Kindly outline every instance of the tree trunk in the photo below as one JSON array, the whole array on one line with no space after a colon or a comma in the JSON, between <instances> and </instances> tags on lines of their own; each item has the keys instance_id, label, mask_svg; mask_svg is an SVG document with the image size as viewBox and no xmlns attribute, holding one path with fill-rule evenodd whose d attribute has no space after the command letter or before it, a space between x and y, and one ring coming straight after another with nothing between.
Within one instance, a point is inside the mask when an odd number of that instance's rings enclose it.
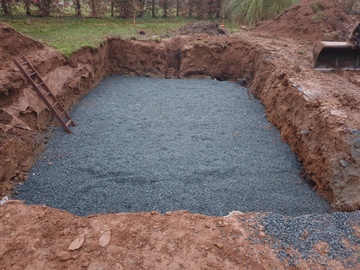
<instances>
[{"instance_id":1,"label":"tree trunk","mask_svg":"<svg viewBox=\"0 0 360 270\"><path fill-rule=\"evenodd\" d=\"M156 0L152 0L151 4L152 6L151 7L152 17L155 18L156 17L155 10Z\"/></svg>"},{"instance_id":2,"label":"tree trunk","mask_svg":"<svg viewBox=\"0 0 360 270\"><path fill-rule=\"evenodd\" d=\"M111 17L114 17L114 0L112 0L111 3Z\"/></svg>"},{"instance_id":3,"label":"tree trunk","mask_svg":"<svg viewBox=\"0 0 360 270\"><path fill-rule=\"evenodd\" d=\"M139 0L138 3L137 7L135 8L136 10L135 9L137 16L138 17L143 17L145 12L145 0Z\"/></svg>"},{"instance_id":4,"label":"tree trunk","mask_svg":"<svg viewBox=\"0 0 360 270\"><path fill-rule=\"evenodd\" d=\"M223 0L217 0L217 5L216 18L220 18L221 11L222 1Z\"/></svg>"},{"instance_id":5,"label":"tree trunk","mask_svg":"<svg viewBox=\"0 0 360 270\"><path fill-rule=\"evenodd\" d=\"M96 8L95 0L91 0L89 4L90 6L91 12L91 16L92 18L96 18L97 17L97 13Z\"/></svg>"},{"instance_id":6,"label":"tree trunk","mask_svg":"<svg viewBox=\"0 0 360 270\"><path fill-rule=\"evenodd\" d=\"M168 0L163 0L163 17L166 18L168 17Z\"/></svg>"},{"instance_id":7,"label":"tree trunk","mask_svg":"<svg viewBox=\"0 0 360 270\"><path fill-rule=\"evenodd\" d=\"M74 4L75 8L75 13L76 17L80 17L82 16L81 11L81 5L80 0L75 0Z\"/></svg>"},{"instance_id":8,"label":"tree trunk","mask_svg":"<svg viewBox=\"0 0 360 270\"><path fill-rule=\"evenodd\" d=\"M31 12L30 7L31 4L30 0L24 0L24 6L26 11L26 15L29 16L31 16Z\"/></svg>"},{"instance_id":9,"label":"tree trunk","mask_svg":"<svg viewBox=\"0 0 360 270\"><path fill-rule=\"evenodd\" d=\"M179 17L180 1L180 0L176 0L176 17Z\"/></svg>"},{"instance_id":10,"label":"tree trunk","mask_svg":"<svg viewBox=\"0 0 360 270\"><path fill-rule=\"evenodd\" d=\"M213 14L213 0L211 0L210 2L209 0L208 6L209 4L208 14L208 18L211 18Z\"/></svg>"},{"instance_id":11,"label":"tree trunk","mask_svg":"<svg viewBox=\"0 0 360 270\"><path fill-rule=\"evenodd\" d=\"M194 0L189 0L188 3L188 17L192 17L193 13L194 5Z\"/></svg>"},{"instance_id":12,"label":"tree trunk","mask_svg":"<svg viewBox=\"0 0 360 270\"><path fill-rule=\"evenodd\" d=\"M1 0L1 7L3 11L4 15L10 15L10 13L7 5L7 1L5 0Z\"/></svg>"},{"instance_id":13,"label":"tree trunk","mask_svg":"<svg viewBox=\"0 0 360 270\"><path fill-rule=\"evenodd\" d=\"M50 10L52 2L51 0L41 0L39 4L40 4L40 9L42 17L43 16L49 16L50 14Z\"/></svg>"}]
</instances>

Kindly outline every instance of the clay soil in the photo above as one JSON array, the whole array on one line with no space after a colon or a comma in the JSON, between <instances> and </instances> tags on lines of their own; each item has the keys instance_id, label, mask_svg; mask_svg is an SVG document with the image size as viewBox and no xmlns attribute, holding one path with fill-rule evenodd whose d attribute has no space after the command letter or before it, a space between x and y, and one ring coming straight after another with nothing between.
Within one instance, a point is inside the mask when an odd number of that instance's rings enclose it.
<instances>
[{"instance_id":1,"label":"clay soil","mask_svg":"<svg viewBox=\"0 0 360 270\"><path fill-rule=\"evenodd\" d=\"M109 38L97 49L85 48L77 52L68 60L60 53L17 32L6 24L0 24L0 190L2 196L11 195L13 186L18 182L25 181L29 170L48 140L47 128L56 124L45 106L28 85L13 63L12 58L27 57L67 109L71 108L106 76L115 73L170 78L210 77L222 80L246 79L250 93L260 99L266 108L268 119L280 129L282 140L289 144L304 166L304 177L313 182L319 195L326 198L335 211L358 211L360 207L360 73L340 71L323 73L312 70L312 48L314 41L323 39L346 40L358 21L342 13L330 0L319 0L320 10L314 11L309 0L305 0L281 14L275 21L261 23L256 29L228 36L212 36L202 33L185 36L177 36L158 42ZM236 269L360 269L360 256L353 257L351 265L337 256L334 260L327 256L334 247L331 242L319 242L310 248L314 256L305 257L297 250L290 247L285 251L297 262L279 257L280 248L259 222L265 213L235 213L226 217L211 217L179 211L162 215L158 213L125 213L78 217L62 211L44 206L29 206L17 201L10 201L0 206L0 265L5 269ZM360 220L354 219L348 233L359 239ZM358 242L344 244L348 250L360 255Z\"/></svg>"}]
</instances>

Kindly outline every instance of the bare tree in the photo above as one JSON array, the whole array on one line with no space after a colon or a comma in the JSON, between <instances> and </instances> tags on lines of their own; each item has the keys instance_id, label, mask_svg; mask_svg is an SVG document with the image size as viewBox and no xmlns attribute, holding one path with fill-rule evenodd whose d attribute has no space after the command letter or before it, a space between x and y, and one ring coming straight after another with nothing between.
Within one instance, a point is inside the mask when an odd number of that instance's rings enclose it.
<instances>
[{"instance_id":1,"label":"bare tree","mask_svg":"<svg viewBox=\"0 0 360 270\"><path fill-rule=\"evenodd\" d=\"M134 3L135 3L134 0L115 0L114 7L117 11L120 17L123 18L130 18L134 16L136 11Z\"/></svg>"},{"instance_id":2,"label":"bare tree","mask_svg":"<svg viewBox=\"0 0 360 270\"><path fill-rule=\"evenodd\" d=\"M144 0L132 0L136 2L134 4L135 10L135 14L137 17L141 17L145 14L146 10L146 1Z\"/></svg>"},{"instance_id":3,"label":"bare tree","mask_svg":"<svg viewBox=\"0 0 360 270\"><path fill-rule=\"evenodd\" d=\"M168 14L170 5L169 1L170 3L170 0L160 0L160 2L163 12L163 17L166 18L168 17Z\"/></svg>"},{"instance_id":4,"label":"bare tree","mask_svg":"<svg viewBox=\"0 0 360 270\"><path fill-rule=\"evenodd\" d=\"M220 18L220 16L222 8L223 0L216 0L216 13L215 17L218 18Z\"/></svg>"},{"instance_id":5,"label":"bare tree","mask_svg":"<svg viewBox=\"0 0 360 270\"><path fill-rule=\"evenodd\" d=\"M176 17L179 17L180 11L180 7L181 5L180 0L176 0Z\"/></svg>"},{"instance_id":6,"label":"bare tree","mask_svg":"<svg viewBox=\"0 0 360 270\"><path fill-rule=\"evenodd\" d=\"M26 13L27 16L31 16L31 2L33 1L29 0L23 0L24 6Z\"/></svg>"},{"instance_id":7,"label":"bare tree","mask_svg":"<svg viewBox=\"0 0 360 270\"><path fill-rule=\"evenodd\" d=\"M89 0L89 5L91 10L91 14L90 16L94 18L98 17L97 6L97 1L95 0Z\"/></svg>"},{"instance_id":8,"label":"bare tree","mask_svg":"<svg viewBox=\"0 0 360 270\"><path fill-rule=\"evenodd\" d=\"M197 0L189 0L187 1L188 17L192 17L194 12L195 5L195 1Z\"/></svg>"},{"instance_id":9,"label":"bare tree","mask_svg":"<svg viewBox=\"0 0 360 270\"><path fill-rule=\"evenodd\" d=\"M143 6L144 13L145 13L149 12L153 18L155 18L157 13L157 11L158 7L159 9L158 0L144 0L144 8Z\"/></svg>"},{"instance_id":10,"label":"bare tree","mask_svg":"<svg viewBox=\"0 0 360 270\"><path fill-rule=\"evenodd\" d=\"M81 5L80 0L74 0L73 4L75 9L75 13L76 17L81 17L82 15L81 9Z\"/></svg>"},{"instance_id":11,"label":"bare tree","mask_svg":"<svg viewBox=\"0 0 360 270\"><path fill-rule=\"evenodd\" d=\"M104 16L108 9L108 1L106 0L86 0L86 3L89 5L90 9L90 15L92 18L96 18Z\"/></svg>"},{"instance_id":12,"label":"bare tree","mask_svg":"<svg viewBox=\"0 0 360 270\"><path fill-rule=\"evenodd\" d=\"M51 3L52 5L52 0L37 0L39 1L35 2L35 5L38 9L40 13L40 15L44 16L48 16L50 15Z\"/></svg>"},{"instance_id":13,"label":"bare tree","mask_svg":"<svg viewBox=\"0 0 360 270\"><path fill-rule=\"evenodd\" d=\"M10 15L10 13L8 5L9 4L8 2L10 1L5 0L1 0L1 7L4 15Z\"/></svg>"}]
</instances>

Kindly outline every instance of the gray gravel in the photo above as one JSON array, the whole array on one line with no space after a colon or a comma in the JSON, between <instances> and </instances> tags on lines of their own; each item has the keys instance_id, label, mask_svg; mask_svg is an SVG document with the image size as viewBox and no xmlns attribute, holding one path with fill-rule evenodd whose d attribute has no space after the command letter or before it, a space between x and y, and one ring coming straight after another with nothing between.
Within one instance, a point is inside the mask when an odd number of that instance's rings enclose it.
<instances>
[{"instance_id":1,"label":"gray gravel","mask_svg":"<svg viewBox=\"0 0 360 270\"><path fill-rule=\"evenodd\" d=\"M294 216L329 212L329 206L315 194L299 175L301 166L288 146L281 142L278 131L266 119L264 109L258 100L248 97L246 89L234 83L211 80L170 80L116 75L107 78L93 91L81 101L71 114L79 126L72 128L74 132L71 136L58 127L43 156L32 169L28 180L17 187L18 198L30 204L42 204L61 209L80 215L113 212L132 212L156 210L162 212L184 209L209 215L227 215L232 209L244 212L265 211Z\"/></svg>"},{"instance_id":2,"label":"gray gravel","mask_svg":"<svg viewBox=\"0 0 360 270\"><path fill-rule=\"evenodd\" d=\"M339 261L347 268L356 269L356 265L360 262L360 255L358 251L360 244L360 237L354 233L353 226L360 227L360 211L351 213L337 213L318 215L309 215L292 218L275 214L268 214L262 221L266 234L272 238L267 242L276 243L272 246L278 253L278 257L289 262L291 266L299 266L299 259L313 260L323 265L325 269L337 269L330 263L330 259ZM328 251L323 259L313 250L315 244L326 243ZM290 252L291 249L296 250L301 257L295 256Z\"/></svg>"}]
</instances>

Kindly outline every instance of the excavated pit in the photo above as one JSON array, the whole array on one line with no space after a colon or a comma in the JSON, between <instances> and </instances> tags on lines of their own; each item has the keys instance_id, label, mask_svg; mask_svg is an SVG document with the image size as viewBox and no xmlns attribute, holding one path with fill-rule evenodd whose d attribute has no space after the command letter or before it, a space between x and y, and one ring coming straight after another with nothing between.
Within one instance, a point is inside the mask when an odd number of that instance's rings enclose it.
<instances>
[{"instance_id":1,"label":"excavated pit","mask_svg":"<svg viewBox=\"0 0 360 270\"><path fill-rule=\"evenodd\" d=\"M247 213L233 212L227 216L208 216L181 211L168 212L164 216L155 211L142 213L121 213L81 217L56 209L39 205L26 205L18 201L10 201L0 206L0 264L14 268L55 269L87 268L92 269L198 269L202 268L223 269L359 269L359 239L360 231L359 216L360 200L359 169L360 157L359 76L353 72L319 73L313 71L311 61L312 44L282 38L264 37L243 33L238 37L211 37L204 35L177 37L159 42L131 41L109 39L98 49L83 48L67 60L58 52L18 33L10 27L0 22L0 193L7 196L16 184L27 179L27 173L50 139L46 130L55 123L46 108L29 87L11 60L25 55L68 109L74 107L84 96L107 76L115 73L162 78L202 78L207 77L229 80L246 79L251 93L257 97L265 107L267 117L280 131L282 141L288 144L304 166L304 176L314 182L317 193L326 198L334 210L355 212L307 215L292 217L271 213ZM65 138L76 138L64 133L58 133ZM76 128L87 128L82 125Z\"/></svg>"},{"instance_id":2,"label":"excavated pit","mask_svg":"<svg viewBox=\"0 0 360 270\"><path fill-rule=\"evenodd\" d=\"M215 216L224 216L235 210L243 212L271 212L291 216L330 212L327 203L320 199L300 175L302 167L288 145L282 142L276 128L267 121L263 108L258 100L248 95L247 89L234 82L222 82L211 79L198 80L194 79L161 79L117 76L107 78L80 102L72 112L72 116L79 126L72 128L74 133L69 136L59 127L44 153L30 172L29 179L15 190L19 193L16 198L31 204L45 205L81 215L115 212L145 212L158 211L162 213L179 210Z\"/></svg>"},{"instance_id":3,"label":"excavated pit","mask_svg":"<svg viewBox=\"0 0 360 270\"><path fill-rule=\"evenodd\" d=\"M260 38L249 40L245 38L213 37L200 35L189 37L176 37L159 42L124 40L110 38L97 49L84 48L73 55L69 61L65 60L62 55L23 36L16 36L36 46L28 46L29 50L14 49L5 63L4 67L9 67L9 74L5 76L5 86L13 91L1 102L7 113L16 120L3 125L3 130L9 128L10 132L2 135L3 142L0 153L11 158L1 159L1 178L7 191L14 183L24 180L27 172L48 140L48 136L42 131L53 117L28 86L11 61L11 57L27 56L48 84L67 108L71 108L108 74L122 74L166 78L216 78L220 80L247 79L251 93L261 100L265 107L268 119L280 130L282 140L288 143L303 165L305 172L304 176L314 182L319 195L325 197L335 210L357 210L360 202L358 194L360 187L358 183L359 175L358 121L355 104L357 87L339 76L334 81L328 80L326 86L323 82L324 75L315 74L304 60L297 61L292 48L287 49L289 41L280 41L275 45ZM340 103L328 103L329 93L319 90L339 86L347 88L346 96L338 92L335 98ZM18 35L15 31L7 29L5 33L7 38ZM351 109L354 114L343 118ZM340 108L346 102L348 106ZM310 73L311 82L307 79ZM36 54L37 50L42 53Z\"/></svg>"}]
</instances>

